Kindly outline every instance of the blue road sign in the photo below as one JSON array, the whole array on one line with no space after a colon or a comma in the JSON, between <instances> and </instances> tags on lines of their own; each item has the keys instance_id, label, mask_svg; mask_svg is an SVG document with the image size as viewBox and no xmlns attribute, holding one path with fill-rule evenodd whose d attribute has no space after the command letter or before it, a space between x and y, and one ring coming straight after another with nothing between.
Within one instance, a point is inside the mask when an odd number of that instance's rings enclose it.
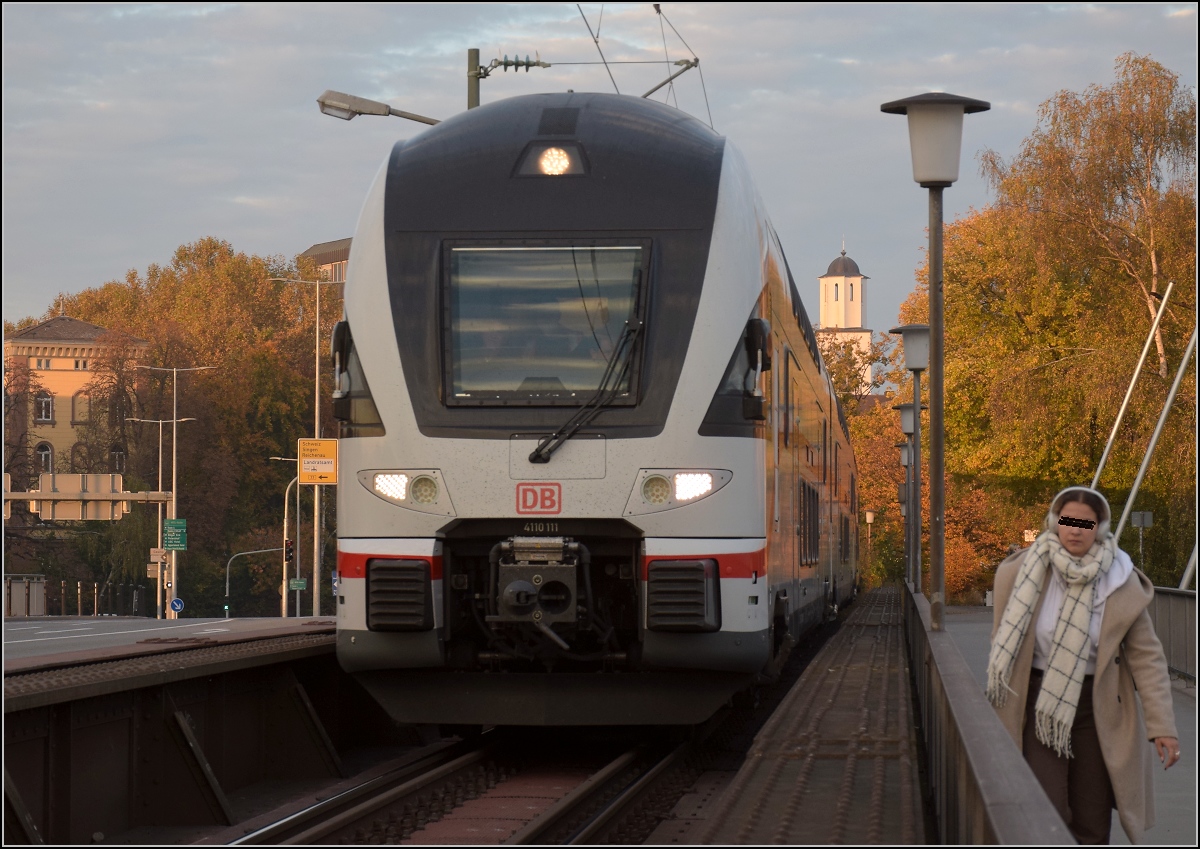
<instances>
[{"instance_id":1,"label":"blue road sign","mask_svg":"<svg viewBox=\"0 0 1200 849\"><path fill-rule=\"evenodd\" d=\"M170 607L173 611L178 613L183 610L185 605L183 600L180 598L176 598L171 601Z\"/></svg>"}]
</instances>

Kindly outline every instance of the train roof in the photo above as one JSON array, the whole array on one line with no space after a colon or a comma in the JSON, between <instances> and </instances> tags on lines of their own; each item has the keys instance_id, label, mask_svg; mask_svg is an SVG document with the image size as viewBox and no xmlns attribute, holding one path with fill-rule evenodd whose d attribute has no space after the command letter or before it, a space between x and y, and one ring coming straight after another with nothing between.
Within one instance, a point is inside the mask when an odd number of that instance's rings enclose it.
<instances>
[{"instance_id":1,"label":"train roof","mask_svg":"<svg viewBox=\"0 0 1200 849\"><path fill-rule=\"evenodd\" d=\"M514 97L464 112L396 145L388 166L387 229L461 231L561 229L564 221L572 222L568 229L611 229L618 219L622 229L710 229L725 139L695 118L675 108L636 97L601 93L554 93ZM585 174L554 177L519 173L531 150L550 143L575 145L582 153Z\"/></svg>"}]
</instances>

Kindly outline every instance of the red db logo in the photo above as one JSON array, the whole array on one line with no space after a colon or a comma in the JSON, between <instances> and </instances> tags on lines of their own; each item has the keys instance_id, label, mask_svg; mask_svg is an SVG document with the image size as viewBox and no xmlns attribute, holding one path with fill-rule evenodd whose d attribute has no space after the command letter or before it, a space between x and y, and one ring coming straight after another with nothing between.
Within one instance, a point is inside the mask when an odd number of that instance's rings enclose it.
<instances>
[{"instance_id":1,"label":"red db logo","mask_svg":"<svg viewBox=\"0 0 1200 849\"><path fill-rule=\"evenodd\" d=\"M516 509L518 514L561 514L561 483L519 483L516 488Z\"/></svg>"}]
</instances>

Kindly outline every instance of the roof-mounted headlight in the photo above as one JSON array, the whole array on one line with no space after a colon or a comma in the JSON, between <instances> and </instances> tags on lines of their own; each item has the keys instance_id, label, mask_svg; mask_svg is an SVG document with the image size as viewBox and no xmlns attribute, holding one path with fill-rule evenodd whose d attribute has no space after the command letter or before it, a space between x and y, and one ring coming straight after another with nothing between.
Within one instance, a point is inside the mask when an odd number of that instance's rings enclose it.
<instances>
[{"instance_id":1,"label":"roof-mounted headlight","mask_svg":"<svg viewBox=\"0 0 1200 849\"><path fill-rule=\"evenodd\" d=\"M589 172L581 144L575 142L555 141L553 142L535 142L528 145L522 154L516 170L516 176L547 176L552 177L585 175Z\"/></svg>"}]
</instances>

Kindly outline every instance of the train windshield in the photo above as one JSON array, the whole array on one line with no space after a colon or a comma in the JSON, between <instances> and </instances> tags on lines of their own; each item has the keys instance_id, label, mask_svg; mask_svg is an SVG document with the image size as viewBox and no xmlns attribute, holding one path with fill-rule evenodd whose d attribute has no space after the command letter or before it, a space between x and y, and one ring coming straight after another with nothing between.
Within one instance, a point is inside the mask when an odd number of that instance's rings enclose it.
<instances>
[{"instance_id":1,"label":"train windshield","mask_svg":"<svg viewBox=\"0 0 1200 849\"><path fill-rule=\"evenodd\" d=\"M596 391L616 350L627 321L636 320L641 313L646 245L540 247L453 247L449 249L446 328L447 402L455 405L502 404L578 404ZM609 403L628 404L636 403L636 367L626 369Z\"/></svg>"}]
</instances>

